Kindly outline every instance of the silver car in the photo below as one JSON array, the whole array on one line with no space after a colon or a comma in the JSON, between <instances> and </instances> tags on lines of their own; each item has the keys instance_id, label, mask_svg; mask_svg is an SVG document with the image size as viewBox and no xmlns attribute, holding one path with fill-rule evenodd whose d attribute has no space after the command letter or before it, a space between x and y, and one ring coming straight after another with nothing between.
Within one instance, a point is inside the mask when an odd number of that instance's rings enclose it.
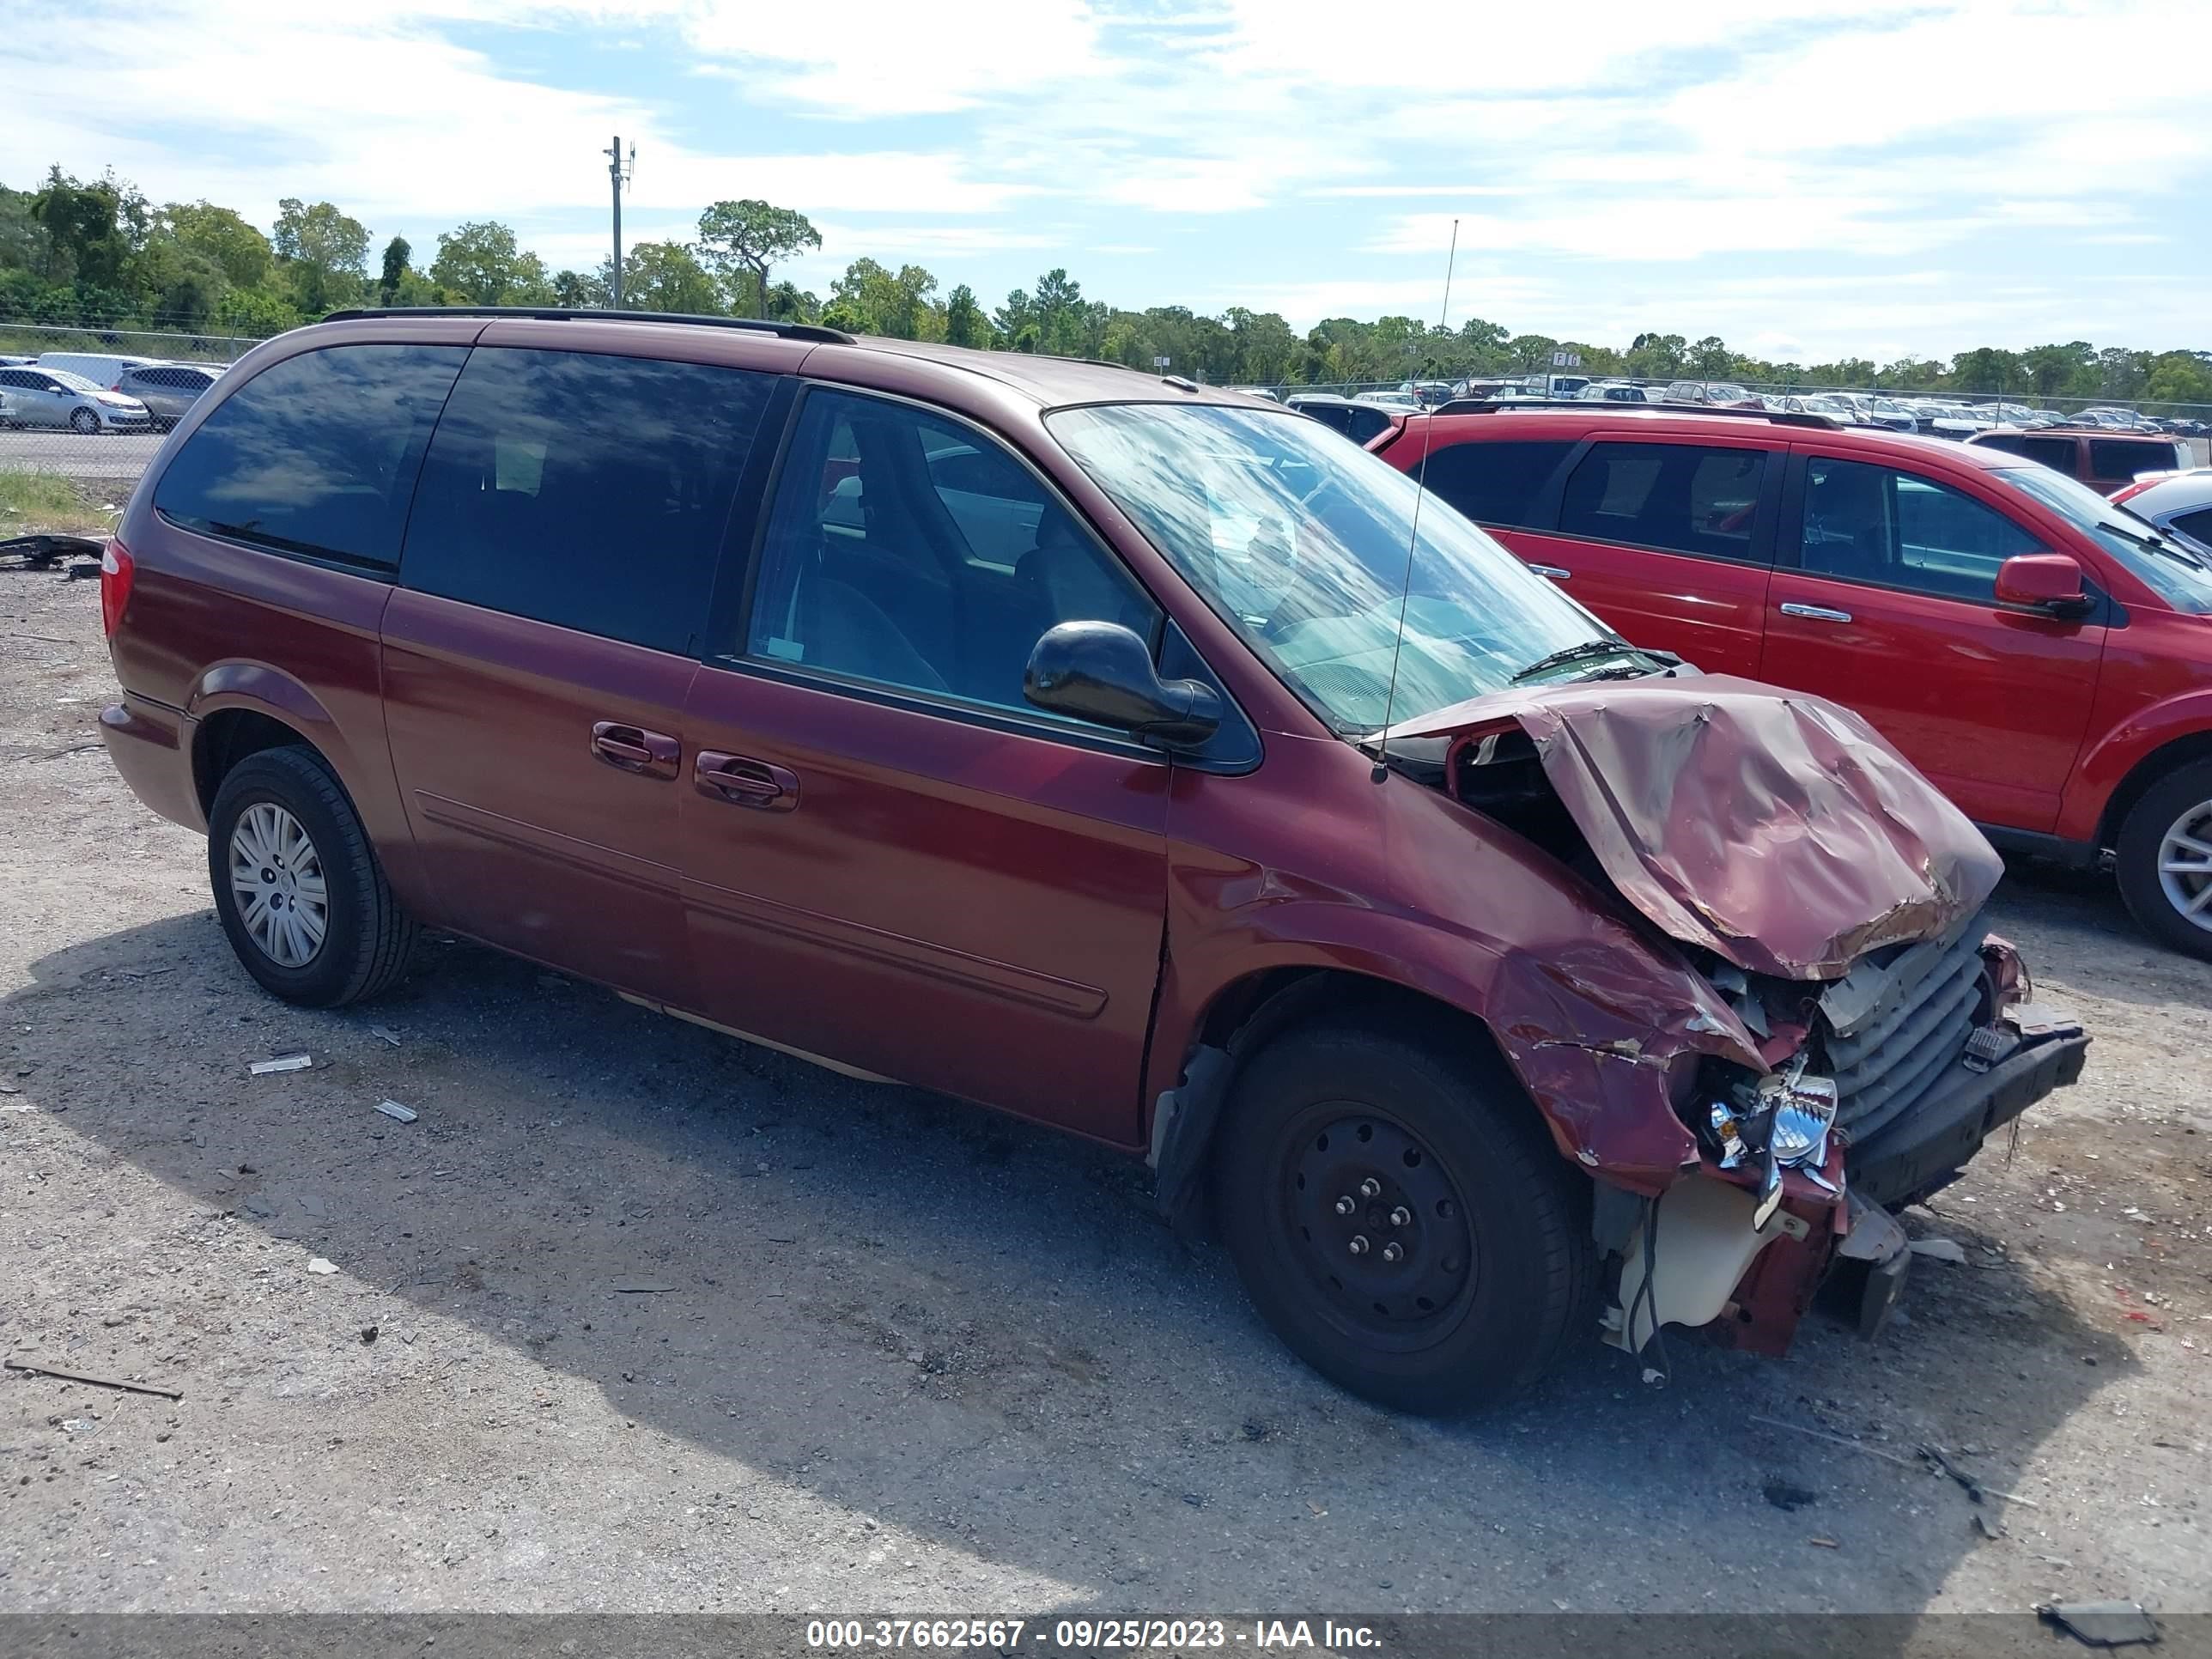
<instances>
[{"instance_id":1,"label":"silver car","mask_svg":"<svg viewBox=\"0 0 2212 1659\"><path fill-rule=\"evenodd\" d=\"M167 432L188 411L197 399L216 383L221 366L180 363L155 363L133 368L125 372L113 389L121 395L137 399L146 406L155 430Z\"/></svg>"},{"instance_id":2,"label":"silver car","mask_svg":"<svg viewBox=\"0 0 2212 1659\"><path fill-rule=\"evenodd\" d=\"M2112 501L2159 529L2172 536L2201 558L2212 559L2212 468L2197 468L2166 476L2118 490Z\"/></svg>"},{"instance_id":3,"label":"silver car","mask_svg":"<svg viewBox=\"0 0 2212 1659\"><path fill-rule=\"evenodd\" d=\"M152 419L145 404L135 398L108 391L71 372L30 366L0 368L0 426L64 428L88 435L106 432L144 432L151 429Z\"/></svg>"}]
</instances>

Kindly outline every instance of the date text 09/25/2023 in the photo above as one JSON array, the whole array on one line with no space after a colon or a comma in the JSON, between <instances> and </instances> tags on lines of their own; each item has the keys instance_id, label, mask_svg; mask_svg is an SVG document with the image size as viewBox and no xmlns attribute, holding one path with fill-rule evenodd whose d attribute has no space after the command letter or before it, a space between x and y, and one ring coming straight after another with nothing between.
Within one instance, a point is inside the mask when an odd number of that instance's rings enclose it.
<instances>
[{"instance_id":1,"label":"date text 09/25/2023","mask_svg":"<svg viewBox=\"0 0 2212 1659\"><path fill-rule=\"evenodd\" d=\"M1246 1619L1077 1618L1045 1621L1024 1619L940 1617L819 1620L808 1621L805 1645L811 1650L915 1649L1018 1652L1030 1644L1056 1651L1095 1652L1217 1649L1370 1650L1380 1645L1372 1626L1331 1619Z\"/></svg>"}]
</instances>

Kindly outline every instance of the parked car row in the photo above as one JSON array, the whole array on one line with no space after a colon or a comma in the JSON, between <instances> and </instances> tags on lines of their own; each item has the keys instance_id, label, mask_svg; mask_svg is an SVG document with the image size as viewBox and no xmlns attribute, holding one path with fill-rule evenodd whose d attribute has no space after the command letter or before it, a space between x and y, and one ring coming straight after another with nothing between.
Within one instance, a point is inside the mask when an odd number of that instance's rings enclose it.
<instances>
[{"instance_id":1,"label":"parked car row","mask_svg":"<svg viewBox=\"0 0 2212 1659\"><path fill-rule=\"evenodd\" d=\"M2115 760L2075 761L2027 712L2093 726L2126 686L2142 694L2185 651L2200 568L2098 527L2106 502L2021 458L1768 418L1556 404L1571 414L1425 415L1333 400L1389 423L1379 459L1270 402L1097 363L864 340L809 325L453 310L351 314L258 346L189 411L135 492L106 557L100 601L122 698L100 717L113 764L147 806L205 834L215 908L243 968L276 997L331 1007L392 986L419 927L451 931L608 983L635 1001L838 1067L986 1102L1147 1158L1177 1227L1219 1232L1256 1305L1293 1350L1341 1384L1401 1408L1464 1407L1528 1384L1577 1338L1644 1352L1668 1322L1778 1353L1832 1266L1865 1275L1864 1307L1886 1311L1911 1254L1887 1211L1940 1189L2023 1109L2079 1076L2088 1036L2030 997L2027 969L1981 918L2002 867L1988 842L1899 750L1917 748L1982 817L2073 823ZM1892 720L1905 664L1923 671L1894 745L1845 707L1756 683L1825 650L1838 687ZM2126 842L2159 835L2204 766L2158 773L2124 814ZM1510 537L1535 568L1391 468L1431 448L1430 484ZM1967 610L1934 651L1911 635L1918 583ZM1997 667L1940 708L1937 661L1954 644ZM1998 728L2016 775L1984 781L1966 758ZM2208 883L2167 836L2172 881ZM1605 565L1673 557L1678 578Z\"/></svg>"},{"instance_id":2,"label":"parked car row","mask_svg":"<svg viewBox=\"0 0 2212 1659\"><path fill-rule=\"evenodd\" d=\"M0 358L0 426L64 428L88 435L103 432L167 431L216 383L222 366L103 354L55 352L32 358Z\"/></svg>"},{"instance_id":3,"label":"parked car row","mask_svg":"<svg viewBox=\"0 0 2212 1659\"><path fill-rule=\"evenodd\" d=\"M2107 441L2173 449L2172 440L2063 434L2073 453L2048 466L1997 433L1956 447L1783 415L1743 418L1575 404L1547 410L1447 413L1399 422L1370 446L1478 523L1636 645L1673 652L1704 669L1814 693L1860 712L2001 845L2087 868L2111 856L2125 903L2145 929L2171 947L2212 960L2212 559L2195 534L2206 527L2201 473L2150 486L2118 507L2097 492L2121 462L2098 451ZM2173 515L2160 524L2138 515L2154 489L2167 491Z\"/></svg>"}]
</instances>

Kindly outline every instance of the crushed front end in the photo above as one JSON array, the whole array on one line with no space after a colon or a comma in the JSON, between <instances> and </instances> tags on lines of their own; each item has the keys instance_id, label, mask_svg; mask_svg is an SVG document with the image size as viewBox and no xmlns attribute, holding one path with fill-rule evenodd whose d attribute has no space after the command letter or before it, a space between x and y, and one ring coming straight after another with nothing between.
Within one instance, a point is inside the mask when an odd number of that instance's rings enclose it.
<instances>
[{"instance_id":1,"label":"crushed front end","mask_svg":"<svg viewBox=\"0 0 2212 1659\"><path fill-rule=\"evenodd\" d=\"M1619 1272L1605 1322L1609 1342L1639 1352L1663 1324L1706 1328L1735 1346L1783 1353L1820 1281L1841 1261L1863 1264L1862 1329L1876 1329L1902 1282L1906 1241L1890 1213L1954 1181L1992 1133L2081 1073L2088 1038L2069 1016L2037 1004L2019 954L1984 925L2002 862L1970 822L1858 716L1824 702L1726 678L1674 675L1495 694L1392 733L1444 742L1419 774L1435 787L1529 839L1678 951L1692 969L1697 992L1635 1041L1567 1032L1555 1018L1502 1023L1500 1040L1561 1139L1595 1180L1593 1231ZM1668 1174L1606 1158L1577 1120L1595 1107L1568 1099L1547 1058L1561 1051L1620 1060L1632 1050L1633 1065L1662 1072L1684 1155ZM1648 1122L1606 1143L1653 1145L1657 1127ZM1563 975L1557 962L1540 965L1554 990Z\"/></svg>"}]
</instances>

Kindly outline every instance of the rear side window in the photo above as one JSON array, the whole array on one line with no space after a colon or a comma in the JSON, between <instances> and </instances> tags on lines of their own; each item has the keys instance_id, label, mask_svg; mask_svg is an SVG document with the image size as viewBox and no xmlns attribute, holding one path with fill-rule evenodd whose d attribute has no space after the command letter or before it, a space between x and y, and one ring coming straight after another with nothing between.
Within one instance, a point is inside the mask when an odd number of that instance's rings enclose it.
<instances>
[{"instance_id":1,"label":"rear side window","mask_svg":"<svg viewBox=\"0 0 2212 1659\"><path fill-rule=\"evenodd\" d=\"M1539 527L1535 509L1547 482L1574 447L1572 441L1476 441L1436 450L1427 456L1425 472L1418 474L1426 487L1470 519L1481 523L1517 527Z\"/></svg>"},{"instance_id":2,"label":"rear side window","mask_svg":"<svg viewBox=\"0 0 2212 1659\"><path fill-rule=\"evenodd\" d=\"M2092 440L2089 446L2091 477L2129 479L2143 471L2170 470L2176 466L2176 447L2168 442L2150 442L2113 440Z\"/></svg>"},{"instance_id":3,"label":"rear side window","mask_svg":"<svg viewBox=\"0 0 2212 1659\"><path fill-rule=\"evenodd\" d=\"M1727 559L1753 556L1753 532L1766 458L1764 451L1691 446L1606 443L1595 446L1569 476L1562 504L1559 532Z\"/></svg>"},{"instance_id":4,"label":"rear side window","mask_svg":"<svg viewBox=\"0 0 2212 1659\"><path fill-rule=\"evenodd\" d=\"M431 443L408 529L402 579L410 589L654 649L683 653L702 627L714 570L735 491L775 377L736 368L611 356L479 347L460 374Z\"/></svg>"},{"instance_id":5,"label":"rear side window","mask_svg":"<svg viewBox=\"0 0 2212 1659\"><path fill-rule=\"evenodd\" d=\"M378 569L396 568L407 508L431 428L467 354L467 348L412 344L363 344L332 347L284 360L259 373L222 401L171 461L156 486L153 505L162 516L182 527L287 551Z\"/></svg>"},{"instance_id":6,"label":"rear side window","mask_svg":"<svg viewBox=\"0 0 2212 1659\"><path fill-rule=\"evenodd\" d=\"M2212 508L2175 516L2172 522L2172 527L2187 535L2201 545L2212 547Z\"/></svg>"},{"instance_id":7,"label":"rear side window","mask_svg":"<svg viewBox=\"0 0 2212 1659\"><path fill-rule=\"evenodd\" d=\"M2073 438L2028 437L2021 441L2016 453L2070 477L2075 472L2078 458L2078 446Z\"/></svg>"}]
</instances>

